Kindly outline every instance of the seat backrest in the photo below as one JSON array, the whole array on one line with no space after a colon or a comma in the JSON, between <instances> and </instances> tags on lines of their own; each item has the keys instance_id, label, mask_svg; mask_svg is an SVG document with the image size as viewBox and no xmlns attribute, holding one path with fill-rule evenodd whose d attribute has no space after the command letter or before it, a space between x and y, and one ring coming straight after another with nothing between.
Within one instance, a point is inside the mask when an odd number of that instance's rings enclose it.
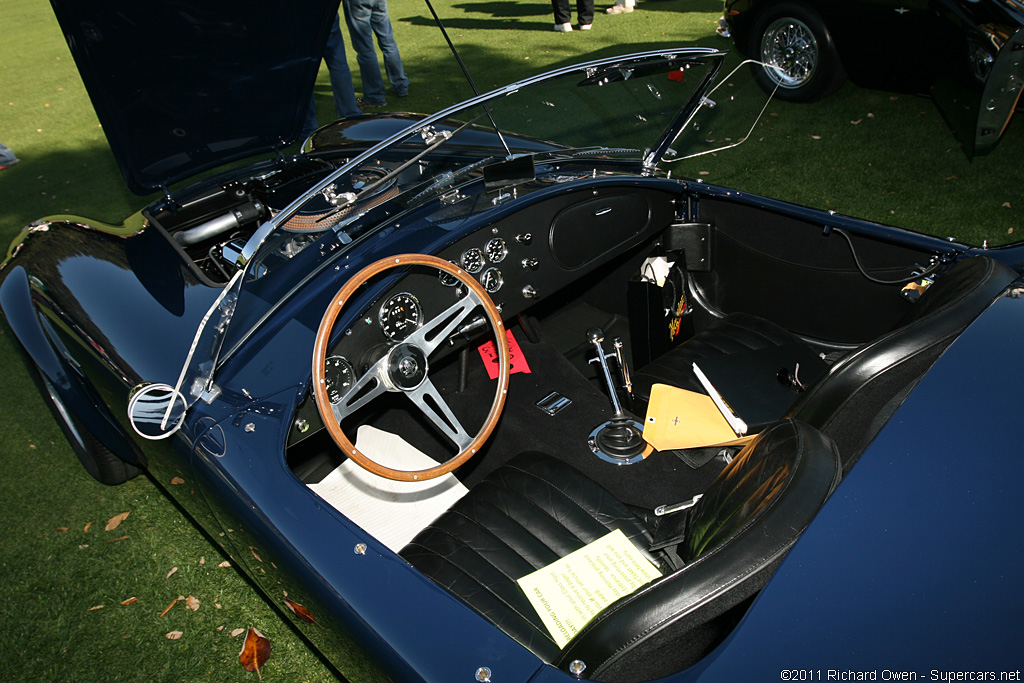
<instances>
[{"instance_id":1,"label":"seat backrest","mask_svg":"<svg viewBox=\"0 0 1024 683\"><path fill-rule=\"evenodd\" d=\"M1011 267L985 256L966 258L955 264L932 284L899 325L890 332L850 353L835 364L826 377L801 396L788 414L820 429L836 443L842 456L844 471L849 469L920 378L962 330L988 307L1019 275Z\"/></svg>"},{"instance_id":2,"label":"seat backrest","mask_svg":"<svg viewBox=\"0 0 1024 683\"><path fill-rule=\"evenodd\" d=\"M681 669L695 662L717 638L718 618L758 590L839 482L840 466L836 449L828 438L809 426L789 418L764 431L723 470L688 515L685 538L679 550L685 566L619 600L598 614L561 652L555 664L562 667L576 659L585 662L588 677L619 682L650 680Z\"/></svg>"}]
</instances>

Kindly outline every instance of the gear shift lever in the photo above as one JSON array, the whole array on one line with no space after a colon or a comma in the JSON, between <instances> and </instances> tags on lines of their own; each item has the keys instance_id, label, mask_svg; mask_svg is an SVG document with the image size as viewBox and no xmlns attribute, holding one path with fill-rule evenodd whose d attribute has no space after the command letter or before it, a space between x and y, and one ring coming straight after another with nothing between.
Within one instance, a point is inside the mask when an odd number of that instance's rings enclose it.
<instances>
[{"instance_id":1,"label":"gear shift lever","mask_svg":"<svg viewBox=\"0 0 1024 683\"><path fill-rule=\"evenodd\" d=\"M588 444L593 452L603 459L616 464L630 464L642 460L645 443L641 435L642 425L625 412L622 408L607 359L615 356L614 352L606 354L603 348L604 334L599 326L588 329L587 339L595 348L598 357L590 361L599 363L607 386L614 413L612 418L595 429L588 438Z\"/></svg>"}]
</instances>

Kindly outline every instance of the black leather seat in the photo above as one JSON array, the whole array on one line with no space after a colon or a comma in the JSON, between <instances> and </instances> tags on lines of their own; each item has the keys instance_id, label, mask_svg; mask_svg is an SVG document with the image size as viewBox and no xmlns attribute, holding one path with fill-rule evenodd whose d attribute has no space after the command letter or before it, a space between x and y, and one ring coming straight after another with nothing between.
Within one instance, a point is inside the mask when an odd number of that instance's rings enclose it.
<instances>
[{"instance_id":1,"label":"black leather seat","mask_svg":"<svg viewBox=\"0 0 1024 683\"><path fill-rule=\"evenodd\" d=\"M401 550L401 556L544 660L564 670L574 659L586 663L584 677L613 681L649 680L683 668L704 655L720 638L718 631L727 611L760 589L779 561L837 484L840 470L836 448L819 431L799 422L787 419L767 430L727 465L694 508L658 518L625 506L591 479L554 457L538 453L521 454L494 472ZM599 614L560 651L516 581L618 528L662 570L662 577L615 602Z\"/></svg>"},{"instance_id":2,"label":"black leather seat","mask_svg":"<svg viewBox=\"0 0 1024 683\"><path fill-rule=\"evenodd\" d=\"M847 471L902 400L941 353L1018 275L1013 269L988 257L980 256L961 260L935 281L901 321L888 333L843 356L815 386L803 393L789 414L820 429L837 443ZM662 383L696 391L704 391L692 373L692 362L708 355L726 354L804 342L788 331L771 322L750 314L736 313L724 318L640 370L636 375L634 383L639 412L644 413L652 384Z\"/></svg>"}]
</instances>

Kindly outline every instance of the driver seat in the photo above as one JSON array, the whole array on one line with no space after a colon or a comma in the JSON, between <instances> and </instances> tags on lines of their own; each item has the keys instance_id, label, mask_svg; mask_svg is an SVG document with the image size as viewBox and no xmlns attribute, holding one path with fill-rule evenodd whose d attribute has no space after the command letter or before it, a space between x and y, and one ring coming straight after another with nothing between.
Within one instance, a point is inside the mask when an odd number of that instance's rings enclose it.
<instances>
[{"instance_id":1,"label":"driver seat","mask_svg":"<svg viewBox=\"0 0 1024 683\"><path fill-rule=\"evenodd\" d=\"M725 467L694 508L660 517L625 505L587 476L548 454L524 452L500 467L419 534L399 554L411 564L548 663L565 670L574 659L586 663L584 677L618 681L649 680L689 666L719 642L730 609L758 591L837 484L841 470L836 449L827 437L806 424L788 418L763 432ZM593 619L564 649L558 649L516 580L572 552L618 528L660 569L662 577L613 603Z\"/></svg>"}]
</instances>

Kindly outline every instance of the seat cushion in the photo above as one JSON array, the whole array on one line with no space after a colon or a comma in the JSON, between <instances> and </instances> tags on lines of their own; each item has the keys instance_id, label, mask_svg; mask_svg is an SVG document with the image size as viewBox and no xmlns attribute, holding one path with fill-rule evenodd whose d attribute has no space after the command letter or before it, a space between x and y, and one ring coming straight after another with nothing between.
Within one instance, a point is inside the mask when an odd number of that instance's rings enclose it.
<instances>
[{"instance_id":1,"label":"seat cushion","mask_svg":"<svg viewBox=\"0 0 1024 683\"><path fill-rule=\"evenodd\" d=\"M634 380L634 394L638 410L643 413L649 400L651 388L656 382L702 393L704 390L691 369L694 362L707 357L747 352L780 346L806 343L789 331L761 317L745 313L734 313L720 320L681 345L651 362L636 373Z\"/></svg>"},{"instance_id":2,"label":"seat cushion","mask_svg":"<svg viewBox=\"0 0 1024 683\"><path fill-rule=\"evenodd\" d=\"M524 452L477 484L447 512L421 532L399 554L438 584L446 588L548 663L558 655L559 650L516 580L620 528L638 549L647 549L653 538L646 524L606 490L570 466L545 454ZM665 567L665 556L655 552L647 557L656 565Z\"/></svg>"}]
</instances>

